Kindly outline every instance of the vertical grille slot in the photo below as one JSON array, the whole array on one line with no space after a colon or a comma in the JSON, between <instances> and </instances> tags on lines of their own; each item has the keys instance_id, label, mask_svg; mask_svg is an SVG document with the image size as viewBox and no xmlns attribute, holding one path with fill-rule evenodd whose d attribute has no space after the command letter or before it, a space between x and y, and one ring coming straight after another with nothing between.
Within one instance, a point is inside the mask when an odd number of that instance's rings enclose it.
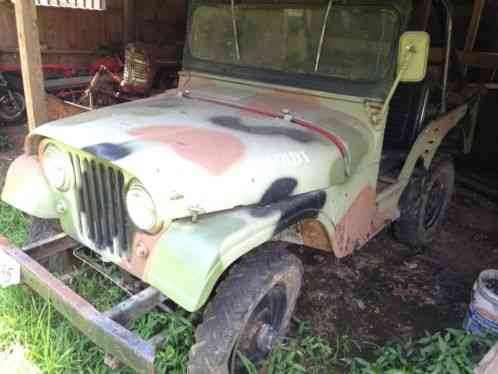
<instances>
[{"instance_id":1,"label":"vertical grille slot","mask_svg":"<svg viewBox=\"0 0 498 374\"><path fill-rule=\"evenodd\" d=\"M131 234L132 227L125 209L124 197L125 193L125 179L123 174L119 169L111 167L92 158L78 155L70 155L75 170L76 188L77 186L76 196L79 208L79 225L80 233L98 252L107 252L114 255L127 256L131 251Z\"/></svg>"}]
</instances>

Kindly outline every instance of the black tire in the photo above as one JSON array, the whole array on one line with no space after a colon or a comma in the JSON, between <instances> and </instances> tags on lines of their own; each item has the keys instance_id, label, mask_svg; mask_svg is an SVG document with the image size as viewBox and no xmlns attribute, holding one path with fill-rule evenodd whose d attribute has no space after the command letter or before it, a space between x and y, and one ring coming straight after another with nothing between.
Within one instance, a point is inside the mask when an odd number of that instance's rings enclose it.
<instances>
[{"instance_id":1,"label":"black tire","mask_svg":"<svg viewBox=\"0 0 498 374\"><path fill-rule=\"evenodd\" d=\"M285 250L283 243L268 243L248 255L233 266L225 280L220 283L215 295L206 308L203 317L203 321L196 329L196 344L191 348L188 374L231 374L247 373L241 361L239 351L256 365L266 358L273 348L278 337L284 336L288 330L302 284L303 268L300 260Z\"/></svg>"},{"instance_id":2,"label":"black tire","mask_svg":"<svg viewBox=\"0 0 498 374\"><path fill-rule=\"evenodd\" d=\"M434 160L432 167L424 177L414 179L405 192L401 200L401 217L393 225L395 237L400 241L410 246L418 248L430 245L445 219L454 190L455 180L455 171L453 161L449 159Z\"/></svg>"}]
</instances>

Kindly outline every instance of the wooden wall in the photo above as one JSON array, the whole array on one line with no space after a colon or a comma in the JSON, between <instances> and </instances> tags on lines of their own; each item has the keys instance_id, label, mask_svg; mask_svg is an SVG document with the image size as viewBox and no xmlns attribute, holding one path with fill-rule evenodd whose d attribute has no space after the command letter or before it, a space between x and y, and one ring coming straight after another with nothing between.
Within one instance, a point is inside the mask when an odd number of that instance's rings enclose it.
<instances>
[{"instance_id":1,"label":"wooden wall","mask_svg":"<svg viewBox=\"0 0 498 374\"><path fill-rule=\"evenodd\" d=\"M42 7L38 7L38 15L43 58L44 64L55 63L61 63L73 65L83 65L93 62L97 56L96 49L100 46L115 46L122 49L123 37L123 7L122 0L107 0L108 9L104 11L95 11ZM185 0L136 0L135 10L136 20L136 36L139 41L155 43L180 43L184 40L185 28ZM17 40L14 11L13 5L8 1L0 1L0 64L18 64Z\"/></svg>"},{"instance_id":2,"label":"wooden wall","mask_svg":"<svg viewBox=\"0 0 498 374\"><path fill-rule=\"evenodd\" d=\"M183 42L185 37L186 21L186 0L148 0L136 1L136 19L137 25L136 36L138 40L148 43L155 43L162 44L174 42Z\"/></svg>"},{"instance_id":3,"label":"wooden wall","mask_svg":"<svg viewBox=\"0 0 498 374\"><path fill-rule=\"evenodd\" d=\"M109 8L104 12L69 9L63 9L47 7L38 7L38 18L40 29L40 38L44 63L86 64L90 62L96 57L95 50L100 45L119 44L122 36L122 12L120 0L108 0ZM0 63L7 64L17 63L17 39L15 22L14 7L8 2L2 2L0 6Z\"/></svg>"}]
</instances>

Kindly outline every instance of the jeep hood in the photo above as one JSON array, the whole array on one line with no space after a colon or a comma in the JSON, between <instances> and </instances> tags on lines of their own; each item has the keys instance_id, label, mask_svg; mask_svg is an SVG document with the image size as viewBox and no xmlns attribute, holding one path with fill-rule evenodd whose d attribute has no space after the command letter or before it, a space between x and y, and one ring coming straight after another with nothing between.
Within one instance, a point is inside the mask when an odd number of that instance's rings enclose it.
<instances>
[{"instance_id":1,"label":"jeep hood","mask_svg":"<svg viewBox=\"0 0 498 374\"><path fill-rule=\"evenodd\" d=\"M173 219L188 216L194 212L207 213L260 203L267 204L292 196L322 189L344 182L353 158L357 158L359 147L364 154L367 147L362 133L339 115L326 130L315 123L294 123L291 117L281 118L273 116L269 112L257 111L232 94L229 101L212 93L199 91L189 96L166 94L147 99L101 109L66 118L37 128L30 136L30 140L46 137L113 163L141 181L151 194L162 217Z\"/></svg>"}]
</instances>

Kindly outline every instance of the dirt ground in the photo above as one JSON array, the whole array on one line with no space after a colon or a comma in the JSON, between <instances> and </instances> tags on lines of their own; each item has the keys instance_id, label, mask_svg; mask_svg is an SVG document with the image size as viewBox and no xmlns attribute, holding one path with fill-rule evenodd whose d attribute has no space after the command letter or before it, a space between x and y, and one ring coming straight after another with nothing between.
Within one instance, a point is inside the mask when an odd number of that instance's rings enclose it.
<instances>
[{"instance_id":1,"label":"dirt ground","mask_svg":"<svg viewBox=\"0 0 498 374\"><path fill-rule=\"evenodd\" d=\"M425 331L434 332L447 328L461 328L470 298L472 286L480 271L498 267L498 205L457 185L457 190L450 207L448 219L433 245L425 250L413 250L395 241L388 228L350 258L340 260L303 248L295 249L305 264L306 274L304 292L299 302L297 318L310 321L314 333L326 337L333 345L337 336L348 335L364 350L369 350L369 343L381 344L399 337L421 337Z\"/></svg>"},{"instance_id":2,"label":"dirt ground","mask_svg":"<svg viewBox=\"0 0 498 374\"><path fill-rule=\"evenodd\" d=\"M372 347L370 343L380 344L397 337L417 337L423 335L425 331L434 332L450 327L461 327L470 297L472 285L481 270L498 267L498 205L457 185L457 190L450 208L448 219L433 245L425 250L413 250L395 241L388 229L351 257L339 260L320 252L297 247L293 249L304 262L306 271L304 291L298 305L297 318L309 322L314 333L325 338L334 344L337 336L348 335L363 349L363 356ZM16 149L0 153L0 186L2 186L5 173L9 164L20 151L24 135L23 127L3 128L3 134L16 144Z\"/></svg>"}]
</instances>

